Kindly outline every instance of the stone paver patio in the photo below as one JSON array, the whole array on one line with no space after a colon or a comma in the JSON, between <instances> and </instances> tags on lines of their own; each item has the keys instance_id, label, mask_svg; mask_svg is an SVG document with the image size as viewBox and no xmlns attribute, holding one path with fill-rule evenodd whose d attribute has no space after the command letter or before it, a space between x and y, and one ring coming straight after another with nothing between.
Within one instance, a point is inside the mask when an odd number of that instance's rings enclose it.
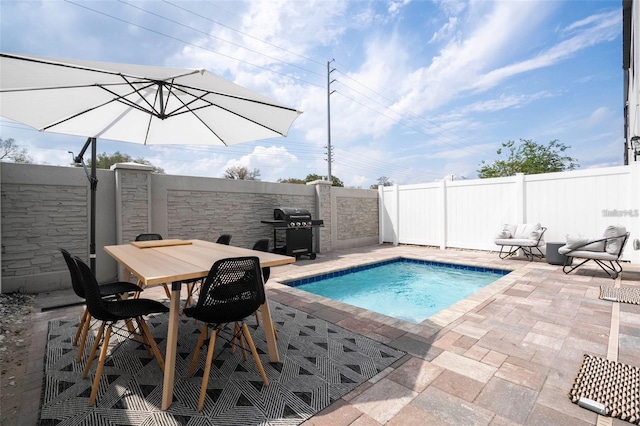
<instances>
[{"instance_id":1,"label":"stone paver patio","mask_svg":"<svg viewBox=\"0 0 640 426\"><path fill-rule=\"evenodd\" d=\"M381 245L321 254L314 260L300 260L294 264L273 268L267 286L268 298L312 314L348 329L407 352L399 361L307 421L304 425L436 425L445 424L468 425L630 425L622 420L601 417L570 402L568 395L585 353L635 365L640 365L640 306L603 301L598 298L600 285L640 286L640 266L625 264L622 276L615 281L607 277L595 264L581 268L571 275L564 275L561 267L522 258L500 260L496 253L438 249L426 247ZM463 301L419 324L409 323L307 293L280 283L284 281L400 256L512 270L512 272ZM48 320L81 315L81 305L44 311L36 315L25 378L17 381L22 385L19 425L37 425ZM70 291L57 294L42 294L38 298L42 306L69 303L76 298ZM145 291L145 297L165 297L161 286Z\"/></svg>"}]
</instances>

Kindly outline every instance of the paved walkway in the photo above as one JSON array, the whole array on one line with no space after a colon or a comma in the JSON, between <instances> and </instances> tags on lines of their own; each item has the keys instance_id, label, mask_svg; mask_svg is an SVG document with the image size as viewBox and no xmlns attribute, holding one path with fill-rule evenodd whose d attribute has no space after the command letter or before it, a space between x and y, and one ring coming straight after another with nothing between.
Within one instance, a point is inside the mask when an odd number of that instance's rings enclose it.
<instances>
[{"instance_id":1,"label":"paved walkway","mask_svg":"<svg viewBox=\"0 0 640 426\"><path fill-rule=\"evenodd\" d=\"M608 302L598 299L600 285L640 286L640 266L624 264L623 278L613 281L594 265L582 268L571 275L565 275L559 266L523 259L500 260L496 253L436 249L423 247L382 245L322 254L315 260L300 260L294 264L273 268L267 288L269 298L312 314L351 330L408 352L402 359L307 421L304 425L436 425L445 424L468 425L629 425L621 420L601 417L570 402L567 394L571 388L584 354L591 354L634 365L640 365L640 306ZM281 281L298 278L399 256L514 270L509 274L463 301L419 324L412 324L330 300L282 285ZM23 386L19 425L37 425L39 402L43 376L47 323L50 319L79 316L82 308L74 306L37 313ZM41 295L38 299L50 305L65 304L75 299L71 292ZM161 287L145 290L145 296L162 298L164 294Z\"/></svg>"}]
</instances>

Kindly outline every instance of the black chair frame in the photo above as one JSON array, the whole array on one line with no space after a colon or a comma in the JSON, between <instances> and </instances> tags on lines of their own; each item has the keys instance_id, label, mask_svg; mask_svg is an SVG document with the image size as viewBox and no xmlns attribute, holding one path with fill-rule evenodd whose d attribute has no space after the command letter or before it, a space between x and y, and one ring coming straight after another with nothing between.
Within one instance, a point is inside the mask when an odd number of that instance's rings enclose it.
<instances>
[{"instance_id":1,"label":"black chair frame","mask_svg":"<svg viewBox=\"0 0 640 426\"><path fill-rule=\"evenodd\" d=\"M527 259L532 260L535 258L539 259L543 259L545 257L543 252L540 249L538 245L547 229L546 227L541 227L541 232L536 242L536 246L507 245L509 246L502 245L499 253L499 257L503 260L512 256L516 256L518 251L521 250ZM509 247L508 251L505 250L505 247Z\"/></svg>"},{"instance_id":2,"label":"black chair frame","mask_svg":"<svg viewBox=\"0 0 640 426\"><path fill-rule=\"evenodd\" d=\"M616 260L605 260L593 258L584 258L584 260L578 264L572 265L572 259L574 260L578 258L582 259L582 257L572 257L570 252L566 253L565 261L563 267L563 273L568 274L590 261L594 261L611 279L616 279L623 269L619 262L621 256L630 234L628 231L626 234L612 237L607 237L596 240L590 241L573 249L572 252L579 251L581 248L594 243L602 242L606 245L608 241L616 239L621 239L620 249L616 254Z\"/></svg>"},{"instance_id":3,"label":"black chair frame","mask_svg":"<svg viewBox=\"0 0 640 426\"><path fill-rule=\"evenodd\" d=\"M110 338L115 329L115 333L118 334L125 330L117 323L124 320L129 335L133 335L139 343L143 344L155 357L161 370L164 371L164 360L143 317L145 315L169 312L169 308L157 301L148 299L131 299L115 301L108 301L101 298L98 284L90 267L76 256L75 261L79 270L85 289L87 307L92 317L101 322L82 374L84 380L88 375L99 347L100 353L89 399L89 406L95 405L99 388L100 381L107 355ZM138 326L137 332L132 324L133 319Z\"/></svg>"},{"instance_id":4,"label":"black chair frame","mask_svg":"<svg viewBox=\"0 0 640 426\"><path fill-rule=\"evenodd\" d=\"M202 284L202 279L193 279L195 280L184 281L182 282L187 284L187 296L185 302L185 308L190 306L192 301L197 298L200 288ZM221 234L215 242L219 244L229 245L233 235L227 234Z\"/></svg>"},{"instance_id":5,"label":"black chair frame","mask_svg":"<svg viewBox=\"0 0 640 426\"><path fill-rule=\"evenodd\" d=\"M129 293L138 294L144 290L140 286L127 282L114 282L101 285L99 287L101 297L107 299L113 298L122 300L122 296ZM66 249L58 248L62 254L70 273L72 283L72 287L76 295L81 298L86 300L84 285L81 274L74 257ZM76 361L80 361L84 352L88 332L92 325L92 318L86 305L72 343L74 346L79 345Z\"/></svg>"},{"instance_id":6,"label":"black chair frame","mask_svg":"<svg viewBox=\"0 0 640 426\"><path fill-rule=\"evenodd\" d=\"M229 258L216 261L210 270L202 286L198 300L195 306L184 309L185 315L204 322L188 373L189 377L193 375L197 364L201 349L211 330L208 347L197 410L201 411L204 407L207 387L213 358L216 339L227 324L234 323L234 331L229 341L235 349L234 341L238 341L243 351L243 360L248 360L245 342L249 347L265 387L269 382L248 328L245 318L253 314L266 300L259 259L255 256L245 257Z\"/></svg>"}]
</instances>

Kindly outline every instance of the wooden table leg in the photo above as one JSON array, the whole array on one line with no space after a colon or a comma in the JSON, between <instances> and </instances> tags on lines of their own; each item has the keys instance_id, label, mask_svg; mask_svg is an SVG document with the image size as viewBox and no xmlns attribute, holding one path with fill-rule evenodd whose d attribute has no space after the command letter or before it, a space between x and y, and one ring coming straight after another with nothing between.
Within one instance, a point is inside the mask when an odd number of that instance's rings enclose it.
<instances>
[{"instance_id":1,"label":"wooden table leg","mask_svg":"<svg viewBox=\"0 0 640 426\"><path fill-rule=\"evenodd\" d=\"M165 363L162 402L161 406L162 410L167 410L171 405L173 397L173 392L175 368L175 363L177 348L177 340L179 324L180 306L180 296L181 282L173 282L170 303L170 307L165 359Z\"/></svg>"},{"instance_id":2,"label":"wooden table leg","mask_svg":"<svg viewBox=\"0 0 640 426\"><path fill-rule=\"evenodd\" d=\"M279 362L279 357L272 319L270 313L269 305L268 304L268 300L265 299L265 302L261 305L261 309L263 326L265 333L267 343L270 362Z\"/></svg>"}]
</instances>

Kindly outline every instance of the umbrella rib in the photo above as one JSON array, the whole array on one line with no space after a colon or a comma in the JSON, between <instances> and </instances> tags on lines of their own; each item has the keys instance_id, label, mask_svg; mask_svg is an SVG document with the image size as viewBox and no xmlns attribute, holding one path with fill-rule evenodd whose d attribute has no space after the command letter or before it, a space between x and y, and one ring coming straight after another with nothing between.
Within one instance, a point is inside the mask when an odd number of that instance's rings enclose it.
<instances>
[{"instance_id":1,"label":"umbrella rib","mask_svg":"<svg viewBox=\"0 0 640 426\"><path fill-rule=\"evenodd\" d=\"M180 89L182 93L189 94L192 96L196 96L190 93L187 89L203 92L205 92L201 95L196 97L198 99L202 99L203 96L210 95L215 95L228 98L240 100L276 108L291 111L298 111L294 108L288 107L268 102L231 94L208 90L196 87L184 85L179 83L172 84L172 86ZM210 103L210 101L206 101Z\"/></svg>"},{"instance_id":2,"label":"umbrella rib","mask_svg":"<svg viewBox=\"0 0 640 426\"><path fill-rule=\"evenodd\" d=\"M68 63L54 61L35 58L25 57L4 53L0 53L0 57L3 57L11 59L24 61L67 68L93 72L101 74L105 74L117 76L124 76L123 72L111 71L104 69L93 68L85 66L68 64ZM189 70L170 78L174 79L203 72L199 69L197 70ZM149 80L149 79L142 77L131 75L127 75L128 77L137 78L144 80Z\"/></svg>"}]
</instances>

